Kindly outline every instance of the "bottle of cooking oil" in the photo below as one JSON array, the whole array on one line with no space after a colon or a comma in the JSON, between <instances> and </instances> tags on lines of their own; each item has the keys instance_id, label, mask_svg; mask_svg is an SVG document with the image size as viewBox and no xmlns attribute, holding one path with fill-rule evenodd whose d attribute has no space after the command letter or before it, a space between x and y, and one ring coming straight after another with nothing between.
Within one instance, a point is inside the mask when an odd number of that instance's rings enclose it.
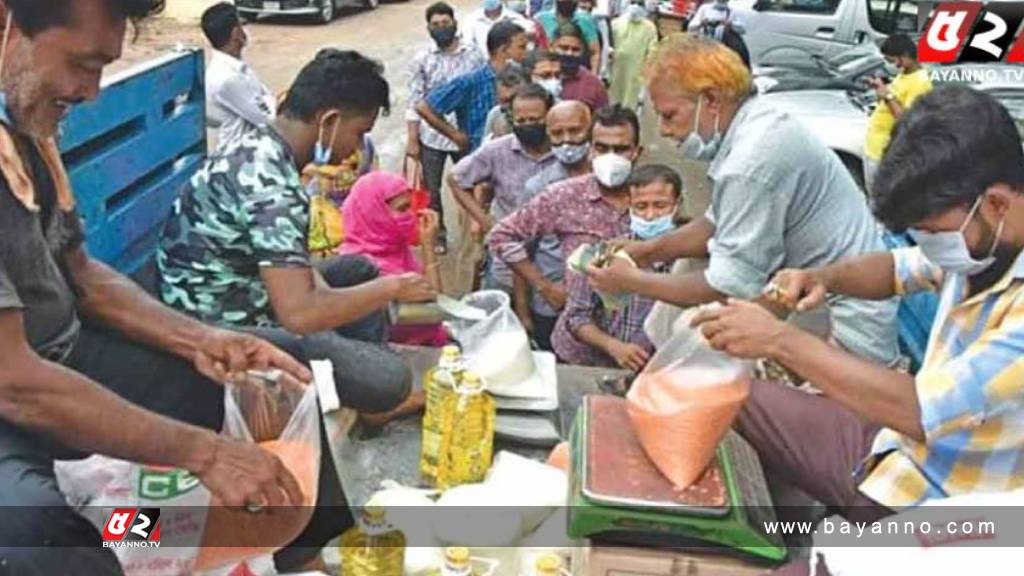
<instances>
[{"instance_id":1,"label":"bottle of cooking oil","mask_svg":"<svg viewBox=\"0 0 1024 576\"><path fill-rule=\"evenodd\" d=\"M545 553L538 556L535 561L532 574L525 574L522 576L562 576L562 560L557 554L549 553Z\"/></svg>"},{"instance_id":2,"label":"bottle of cooking oil","mask_svg":"<svg viewBox=\"0 0 1024 576\"><path fill-rule=\"evenodd\" d=\"M436 485L438 463L441 443L442 429L440 424L446 397L452 395L463 370L463 364L460 349L456 346L451 345L443 347L439 363L426 373L423 380L423 385L425 396L425 410L423 421L420 468L421 475L428 484Z\"/></svg>"},{"instance_id":3,"label":"bottle of cooking oil","mask_svg":"<svg viewBox=\"0 0 1024 576\"><path fill-rule=\"evenodd\" d=\"M341 543L342 568L340 576L403 576L406 541L404 534L387 524L385 510L380 507L365 507L356 525L342 534Z\"/></svg>"},{"instance_id":4,"label":"bottle of cooking oil","mask_svg":"<svg viewBox=\"0 0 1024 576\"><path fill-rule=\"evenodd\" d=\"M450 547L445 549L445 559L442 566L430 572L427 576L472 576L470 552L468 548L462 547Z\"/></svg>"},{"instance_id":5,"label":"bottle of cooking oil","mask_svg":"<svg viewBox=\"0 0 1024 576\"><path fill-rule=\"evenodd\" d=\"M493 398L486 390L478 375L469 371L464 371L455 389L455 394L444 397L441 448L437 477L437 488L444 489L463 484L481 482L491 465L496 414L496 406Z\"/></svg>"}]
</instances>

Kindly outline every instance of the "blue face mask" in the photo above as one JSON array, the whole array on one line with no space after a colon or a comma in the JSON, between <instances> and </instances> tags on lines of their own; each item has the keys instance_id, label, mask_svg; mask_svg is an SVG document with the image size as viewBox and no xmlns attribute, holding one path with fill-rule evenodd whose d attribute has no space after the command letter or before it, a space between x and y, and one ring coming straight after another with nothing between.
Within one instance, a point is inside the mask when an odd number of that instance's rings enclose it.
<instances>
[{"instance_id":1,"label":"blue face mask","mask_svg":"<svg viewBox=\"0 0 1024 576\"><path fill-rule=\"evenodd\" d=\"M7 109L7 98L6 93L0 91L0 122L1 122L9 126L13 124Z\"/></svg>"},{"instance_id":2,"label":"blue face mask","mask_svg":"<svg viewBox=\"0 0 1024 576\"><path fill-rule=\"evenodd\" d=\"M636 235L639 240L648 240L662 235L674 229L675 225L672 213L650 220L646 220L630 212L630 228L632 233Z\"/></svg>"},{"instance_id":3,"label":"blue face mask","mask_svg":"<svg viewBox=\"0 0 1024 576\"><path fill-rule=\"evenodd\" d=\"M333 153L333 149L332 145L336 137L338 126L338 122L336 121L330 138L328 141L329 145L325 146L323 143L324 128L324 124L321 123L317 140L314 148L312 162L319 166L331 164Z\"/></svg>"}]
</instances>

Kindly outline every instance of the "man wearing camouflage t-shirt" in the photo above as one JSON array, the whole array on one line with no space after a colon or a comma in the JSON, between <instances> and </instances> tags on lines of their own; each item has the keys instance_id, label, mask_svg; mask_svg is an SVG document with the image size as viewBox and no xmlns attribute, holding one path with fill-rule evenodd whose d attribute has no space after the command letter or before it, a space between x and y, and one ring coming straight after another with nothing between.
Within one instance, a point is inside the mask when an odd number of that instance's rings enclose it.
<instances>
[{"instance_id":1,"label":"man wearing camouflage t-shirt","mask_svg":"<svg viewBox=\"0 0 1024 576\"><path fill-rule=\"evenodd\" d=\"M249 328L301 358L327 358L333 360L341 403L365 412L382 412L392 409L408 395L410 375L399 357L382 346L388 336L383 312L390 301L424 301L434 297L430 284L418 275L379 278L374 265L360 256L336 257L314 265L307 248L310 197L300 182L299 170L311 161L333 165L357 149L382 108L387 109L389 90L380 65L355 52L325 50L302 69L273 124L256 129L211 156L186 186L163 231L158 256L163 302L205 321L221 325Z\"/></svg>"},{"instance_id":2,"label":"man wearing camouflage t-shirt","mask_svg":"<svg viewBox=\"0 0 1024 576\"><path fill-rule=\"evenodd\" d=\"M214 324L244 328L264 337L302 360L330 359L334 366L336 388L342 404L364 412L388 412L408 396L412 377L402 359L384 346L387 334L383 311L390 301L421 301L435 298L429 283L419 275L378 278L375 266L361 257L337 257L314 265L307 249L310 198L300 182L299 169L309 163L336 164L362 145L364 134L371 129L381 108L387 109L389 89L380 65L354 52L325 50L302 69L272 125L258 128L210 156L183 191L165 227L158 254L161 296L166 304ZM352 522L341 506L318 507L310 526L317 526L274 558L279 568L300 566L306 559L301 550L318 550ZM321 479L319 490L331 492L327 501L344 502L337 478Z\"/></svg>"}]
</instances>

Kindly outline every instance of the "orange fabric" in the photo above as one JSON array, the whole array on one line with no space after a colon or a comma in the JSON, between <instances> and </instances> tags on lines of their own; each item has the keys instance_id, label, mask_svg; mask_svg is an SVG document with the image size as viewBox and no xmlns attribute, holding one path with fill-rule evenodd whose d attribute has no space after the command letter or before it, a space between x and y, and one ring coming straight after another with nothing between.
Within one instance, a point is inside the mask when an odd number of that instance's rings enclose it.
<instances>
[{"instance_id":1,"label":"orange fabric","mask_svg":"<svg viewBox=\"0 0 1024 576\"><path fill-rule=\"evenodd\" d=\"M627 409L634 429L646 454L677 489L686 488L698 479L713 458L718 445L729 429L735 417L749 393L750 384L749 375L720 374L712 370L681 366L649 374L641 374L634 383L628 395Z\"/></svg>"},{"instance_id":2,"label":"orange fabric","mask_svg":"<svg viewBox=\"0 0 1024 576\"><path fill-rule=\"evenodd\" d=\"M568 474L570 471L570 444L567 442L561 442L553 449L548 458L547 463L550 466L560 469Z\"/></svg>"},{"instance_id":3,"label":"orange fabric","mask_svg":"<svg viewBox=\"0 0 1024 576\"><path fill-rule=\"evenodd\" d=\"M202 547L194 565L196 571L210 570L276 551L296 538L308 523L313 513L318 484L319 460L313 447L305 442L273 440L260 443L261 447L275 454L295 477L301 488L303 496L303 507L278 509L259 513L225 507L215 499L211 502L207 517Z\"/></svg>"},{"instance_id":4,"label":"orange fabric","mask_svg":"<svg viewBox=\"0 0 1024 576\"><path fill-rule=\"evenodd\" d=\"M13 195L29 210L35 212L39 210L35 192L35 186L28 173L11 133L6 126L0 123L0 170L3 174ZM74 208L74 201L69 180L54 139L33 140L49 171L57 192L57 204L60 210L67 212Z\"/></svg>"}]
</instances>

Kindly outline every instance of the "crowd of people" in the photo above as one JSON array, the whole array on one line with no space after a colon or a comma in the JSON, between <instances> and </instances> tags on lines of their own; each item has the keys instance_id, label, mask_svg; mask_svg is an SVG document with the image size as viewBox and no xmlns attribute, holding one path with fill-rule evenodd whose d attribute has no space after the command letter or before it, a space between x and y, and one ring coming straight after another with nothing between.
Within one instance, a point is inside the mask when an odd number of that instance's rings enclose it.
<instances>
[{"instance_id":1,"label":"crowd of people","mask_svg":"<svg viewBox=\"0 0 1024 576\"><path fill-rule=\"evenodd\" d=\"M701 14L713 32L656 39L641 3L630 3L604 34L575 0L558 0L549 7L486 0L462 35L453 8L440 1L426 9L426 31L434 43L411 62L406 175L377 170L369 131L392 106L391 85L381 64L356 50L324 49L302 67L286 92L274 98L242 58L247 36L232 4L217 4L203 16L203 28L214 49L207 81L209 122L219 128L217 145L181 192L160 236L155 297L87 254L72 192L54 140L68 106L97 96L101 69L119 57L127 25L161 10L160 0L0 0L4 29L0 57L0 505L37 506L0 525L0 574L55 574L71 563L80 575L121 573L93 526L66 506L54 479L53 460L93 453L189 470L227 505L270 506L301 502L294 479L274 457L253 445L216 435L223 421L222 387L249 369L277 368L305 382L310 359L330 358L341 403L373 417L399 408L409 398L411 373L387 342L443 345L450 338L440 326L394 329L384 313L390 302L428 302L451 286L439 269L451 239L463 253L484 256L469 274L485 288L507 291L534 342L567 363L641 370L656 348L644 326L651 317L716 302L678 330L700 330L713 346L739 357L770 360L817 387L819 394L771 381L757 381L735 427L756 448L767 471L855 520L873 520L933 499L980 491L1007 491L1020 485L1021 320L1024 316L1024 153L1012 118L994 98L964 87L923 88L912 45L895 37L882 48L904 76L876 87L891 118L880 118L868 145L879 149L868 198L836 155L798 122L755 96L748 62L723 37L741 24L719 3ZM646 162L636 104L646 92L665 136L689 159L706 162L712 197L707 213L683 216L684 185L672 167ZM322 466L317 511L305 532L274 557L282 572L309 566L325 543L351 524L333 465ZM899 369L895 297L919 290L942 290L942 301L925 364L916 376ZM576 270L567 263L577 248L604 242L630 256ZM821 306L828 310L828 333L814 335L786 320L789 313ZM443 220L443 185L448 184L463 223L458 239ZM882 242L882 229L909 230L918 246L889 252ZM602 81L603 43L614 37L610 92ZM73 545L56 556L36 547L45 542Z\"/></svg>"}]
</instances>

